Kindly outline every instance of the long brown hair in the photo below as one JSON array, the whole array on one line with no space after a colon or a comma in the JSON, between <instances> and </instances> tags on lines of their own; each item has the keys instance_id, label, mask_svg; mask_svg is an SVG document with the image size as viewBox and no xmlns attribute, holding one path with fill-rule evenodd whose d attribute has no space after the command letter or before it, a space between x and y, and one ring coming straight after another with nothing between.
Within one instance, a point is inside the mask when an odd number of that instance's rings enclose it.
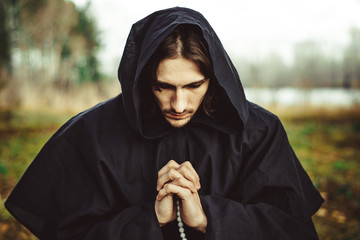
<instances>
[{"instance_id":1,"label":"long brown hair","mask_svg":"<svg viewBox=\"0 0 360 240\"><path fill-rule=\"evenodd\" d=\"M144 68L140 77L142 104L141 110L145 115L145 117L151 117L155 114L157 107L152 91L152 89L159 89L157 82L157 69L161 61L165 59L172 59L180 57L193 61L198 66L200 71L206 78L210 79L209 87L202 104L201 109L208 116L212 117L215 110L214 108L215 94L215 85L217 84L214 73L213 66L207 43L203 36L201 29L195 25L187 24L181 24L161 43L155 52L150 58Z\"/></svg>"}]
</instances>

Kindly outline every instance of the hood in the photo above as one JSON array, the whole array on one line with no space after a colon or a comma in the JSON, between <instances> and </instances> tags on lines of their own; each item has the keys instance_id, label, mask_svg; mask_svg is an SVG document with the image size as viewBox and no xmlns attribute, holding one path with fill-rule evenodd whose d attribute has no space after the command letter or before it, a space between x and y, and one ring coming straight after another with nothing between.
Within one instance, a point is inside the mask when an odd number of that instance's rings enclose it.
<instances>
[{"instance_id":1,"label":"hood","mask_svg":"<svg viewBox=\"0 0 360 240\"><path fill-rule=\"evenodd\" d=\"M204 37L208 44L210 55L213 63L214 73L219 85L224 91L225 95L228 99L227 103L233 106L225 106L232 108L235 114L229 114L230 121L233 126L238 129L243 127L248 117L248 107L244 92L237 72L216 34L206 19L199 12L186 8L177 7L168 9L157 11L137 22L133 25L128 37L118 71L118 75L122 90L124 108L128 119L134 129L140 133L144 137L151 138L161 136L171 129L171 126L164 121L155 123L151 123L151 127L146 127L142 120L140 109L140 96L138 83L139 77L144 66L162 41L180 24L193 24L198 26L202 31ZM215 121L204 120L204 124L213 125L218 128L222 129L226 129L225 123L219 123Z\"/></svg>"}]
</instances>

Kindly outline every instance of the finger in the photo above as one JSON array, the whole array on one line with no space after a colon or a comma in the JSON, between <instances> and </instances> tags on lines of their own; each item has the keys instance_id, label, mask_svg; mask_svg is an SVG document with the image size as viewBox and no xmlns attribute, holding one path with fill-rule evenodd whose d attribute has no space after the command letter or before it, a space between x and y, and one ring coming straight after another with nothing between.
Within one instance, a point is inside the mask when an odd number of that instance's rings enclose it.
<instances>
[{"instance_id":1,"label":"finger","mask_svg":"<svg viewBox=\"0 0 360 240\"><path fill-rule=\"evenodd\" d=\"M200 180L199 176L196 171L193 167L191 163L189 161L185 161L187 162L182 163L178 169L177 167L177 171L181 174L187 179L192 182L197 189L200 189Z\"/></svg>"},{"instance_id":2,"label":"finger","mask_svg":"<svg viewBox=\"0 0 360 240\"><path fill-rule=\"evenodd\" d=\"M171 183L166 183L163 188L159 191L157 196L156 199L160 201L161 200L165 197L171 194L173 194L177 195L180 199L184 200L188 198L192 195L191 191L187 188L184 188Z\"/></svg>"},{"instance_id":3,"label":"finger","mask_svg":"<svg viewBox=\"0 0 360 240\"><path fill-rule=\"evenodd\" d=\"M188 188L192 192L196 193L198 189L196 188L192 182L183 177L179 178L178 178L172 181L171 180L171 184L173 184L184 188Z\"/></svg>"},{"instance_id":4,"label":"finger","mask_svg":"<svg viewBox=\"0 0 360 240\"><path fill-rule=\"evenodd\" d=\"M159 191L162 187L163 189L164 184L168 182L172 181L179 178L184 178L182 174L181 174L176 170L171 168L165 173L158 178L157 185L157 191Z\"/></svg>"},{"instance_id":5,"label":"finger","mask_svg":"<svg viewBox=\"0 0 360 240\"><path fill-rule=\"evenodd\" d=\"M171 169L175 169L181 166L176 162L177 161L171 160L169 162L158 171L158 178L159 178Z\"/></svg>"}]
</instances>

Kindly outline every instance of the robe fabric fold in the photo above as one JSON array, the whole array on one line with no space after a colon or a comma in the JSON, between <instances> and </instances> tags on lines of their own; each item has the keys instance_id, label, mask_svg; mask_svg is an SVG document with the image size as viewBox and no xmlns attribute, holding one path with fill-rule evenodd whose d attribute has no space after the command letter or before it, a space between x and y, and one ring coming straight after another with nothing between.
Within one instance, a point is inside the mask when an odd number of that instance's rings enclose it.
<instances>
[{"instance_id":1,"label":"robe fabric fold","mask_svg":"<svg viewBox=\"0 0 360 240\"><path fill-rule=\"evenodd\" d=\"M318 239L311 217L320 207L323 200L300 163L291 147L282 124L276 116L253 103L247 101L237 72L213 29L201 14L190 9L177 7L156 12L139 21L133 25L126 44L118 72L123 93L75 116L59 129L46 144L28 168L5 203L8 211L40 239L180 239L176 220L160 228L154 209L156 194L157 172L171 159L179 163L190 161L199 175L202 187L199 191L201 202L208 220L207 232L203 234L185 226L187 239L247 239L294 239L303 240ZM192 120L182 128L173 128L161 117L155 122L148 122L142 118L140 107L141 99L139 77L145 65L158 46L179 24L195 24L201 29L208 44L217 82L222 90L222 118L214 119L197 112Z\"/></svg>"}]
</instances>

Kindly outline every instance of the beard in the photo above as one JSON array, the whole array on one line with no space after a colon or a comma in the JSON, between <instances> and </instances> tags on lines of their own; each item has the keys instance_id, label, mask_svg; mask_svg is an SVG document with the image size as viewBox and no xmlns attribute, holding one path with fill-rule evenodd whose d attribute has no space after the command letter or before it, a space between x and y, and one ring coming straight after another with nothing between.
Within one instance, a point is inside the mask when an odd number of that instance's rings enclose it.
<instances>
[{"instance_id":1,"label":"beard","mask_svg":"<svg viewBox=\"0 0 360 240\"><path fill-rule=\"evenodd\" d=\"M168 123L172 126L176 128L180 128L184 126L191 120L194 115L195 112L194 109L187 109L185 110L181 113L176 112L171 109L166 109L162 111L163 115Z\"/></svg>"}]
</instances>

